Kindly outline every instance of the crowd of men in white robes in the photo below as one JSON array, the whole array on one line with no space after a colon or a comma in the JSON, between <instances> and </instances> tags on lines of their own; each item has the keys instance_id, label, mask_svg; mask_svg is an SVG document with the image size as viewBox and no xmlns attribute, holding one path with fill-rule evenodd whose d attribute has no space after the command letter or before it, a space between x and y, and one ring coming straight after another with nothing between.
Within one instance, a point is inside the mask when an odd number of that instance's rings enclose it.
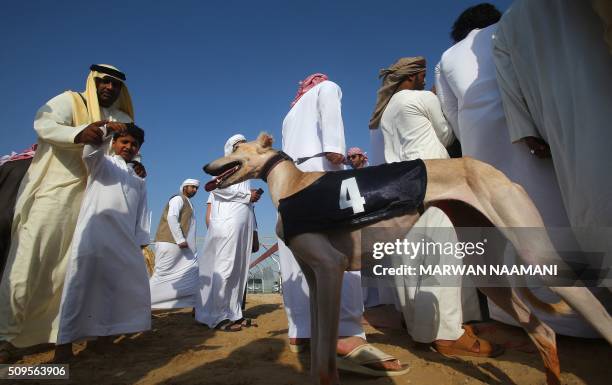
<instances>
[{"instance_id":1,"label":"crowd of men in white robes","mask_svg":"<svg viewBox=\"0 0 612 385\"><path fill-rule=\"evenodd\" d=\"M341 109L342 89L324 74L314 73L301 82L282 125L282 148L302 171L332 171L416 159L448 159L451 146L458 140L463 154L490 163L525 188L541 213L546 226L572 229L554 240L558 250L611 255L612 183L608 170L611 139L609 107L612 103L612 7L604 1L540 0L517 0L503 16L491 4L480 4L463 11L452 28L453 46L447 49L435 67L435 92L425 90L426 58L419 56L402 58L379 73L382 80L369 124L371 143L369 155L357 147L347 150ZM150 243L144 167L137 160L145 133L133 124L134 115L124 73L109 65L91 65L84 92L66 92L48 101L37 113L34 125L38 138L37 147L16 198L0 293L0 363L10 360L14 348L56 342L56 360L70 358L74 341L149 330L152 309L193 308L196 321L218 330L234 332L252 324L241 312L256 224L253 207L262 195L246 181L208 195L206 221L208 230L202 251L196 250L195 208L190 199L196 195L200 181L188 178L166 204L155 235L155 269L149 279L140 249ZM430 344L442 354L492 357L504 353L502 348L478 336L478 330L467 322L481 319L482 310L474 287L431 287L399 278L394 288L376 286L363 290L360 272L344 273L337 349L339 369L378 376L406 373L406 364L368 344L361 322L365 303L392 303L400 311L412 340ZM278 239L282 281L290 350L299 353L308 347L310 335L309 288L299 266L288 247ZM442 243L457 241L452 222L441 209L429 208L414 226L425 232L405 234L407 239L416 241L424 236ZM577 316L552 318L538 314L559 333L578 336L596 336ZM227 155L247 139L239 133L228 138L223 151ZM490 303L490 317L507 322L508 316ZM542 289L538 296L549 298L551 294ZM445 253L434 257L444 264Z\"/></svg>"}]
</instances>

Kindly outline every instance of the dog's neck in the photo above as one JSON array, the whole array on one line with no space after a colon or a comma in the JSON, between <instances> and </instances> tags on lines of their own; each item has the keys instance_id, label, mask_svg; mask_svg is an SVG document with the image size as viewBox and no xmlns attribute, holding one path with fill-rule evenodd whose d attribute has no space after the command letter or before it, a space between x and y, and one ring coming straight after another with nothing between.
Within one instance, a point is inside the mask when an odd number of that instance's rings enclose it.
<instances>
[{"instance_id":1,"label":"dog's neck","mask_svg":"<svg viewBox=\"0 0 612 385\"><path fill-rule=\"evenodd\" d=\"M279 200L292 194L293 187L299 184L303 174L291 161L287 160L281 162L271 169L267 177L267 183L269 187L270 196L275 207L278 208Z\"/></svg>"},{"instance_id":2,"label":"dog's neck","mask_svg":"<svg viewBox=\"0 0 612 385\"><path fill-rule=\"evenodd\" d=\"M278 151L278 152L266 161L260 171L259 176L260 179L267 183L267 177L271 170L279 164L284 161L294 161L291 157L282 151Z\"/></svg>"}]
</instances>

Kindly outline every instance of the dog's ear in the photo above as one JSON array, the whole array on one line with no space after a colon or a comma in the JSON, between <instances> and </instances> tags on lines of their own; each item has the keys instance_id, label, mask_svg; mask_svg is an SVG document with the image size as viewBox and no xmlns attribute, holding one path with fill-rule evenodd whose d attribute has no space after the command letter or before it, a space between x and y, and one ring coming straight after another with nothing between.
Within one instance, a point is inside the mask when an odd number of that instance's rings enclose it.
<instances>
[{"instance_id":1,"label":"dog's ear","mask_svg":"<svg viewBox=\"0 0 612 385\"><path fill-rule=\"evenodd\" d=\"M261 132L257 138L257 142L264 148L269 148L272 146L273 142L273 138L269 134L265 132Z\"/></svg>"}]
</instances>

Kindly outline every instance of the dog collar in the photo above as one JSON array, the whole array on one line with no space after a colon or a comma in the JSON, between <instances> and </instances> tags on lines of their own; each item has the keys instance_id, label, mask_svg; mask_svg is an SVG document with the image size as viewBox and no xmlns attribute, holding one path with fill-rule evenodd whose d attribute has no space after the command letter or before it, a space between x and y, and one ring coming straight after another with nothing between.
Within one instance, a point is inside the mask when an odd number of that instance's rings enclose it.
<instances>
[{"instance_id":1,"label":"dog collar","mask_svg":"<svg viewBox=\"0 0 612 385\"><path fill-rule=\"evenodd\" d=\"M267 182L267 178L272 169L280 163L287 160L293 162L293 159L288 155L282 151L280 151L272 157L263 165L259 178L266 182Z\"/></svg>"}]
</instances>

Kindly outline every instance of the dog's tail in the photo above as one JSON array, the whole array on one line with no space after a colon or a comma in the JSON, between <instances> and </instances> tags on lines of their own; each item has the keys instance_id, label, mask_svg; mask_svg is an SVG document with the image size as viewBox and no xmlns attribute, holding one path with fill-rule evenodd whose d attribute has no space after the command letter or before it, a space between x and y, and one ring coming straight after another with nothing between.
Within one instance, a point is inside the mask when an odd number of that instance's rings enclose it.
<instances>
[{"instance_id":1,"label":"dog's tail","mask_svg":"<svg viewBox=\"0 0 612 385\"><path fill-rule=\"evenodd\" d=\"M551 303L545 302L538 298L528 287L522 287L517 289L522 295L525 300L535 308L549 314L566 315L571 314L573 311L569 305L564 301L562 299L555 303Z\"/></svg>"}]
</instances>

